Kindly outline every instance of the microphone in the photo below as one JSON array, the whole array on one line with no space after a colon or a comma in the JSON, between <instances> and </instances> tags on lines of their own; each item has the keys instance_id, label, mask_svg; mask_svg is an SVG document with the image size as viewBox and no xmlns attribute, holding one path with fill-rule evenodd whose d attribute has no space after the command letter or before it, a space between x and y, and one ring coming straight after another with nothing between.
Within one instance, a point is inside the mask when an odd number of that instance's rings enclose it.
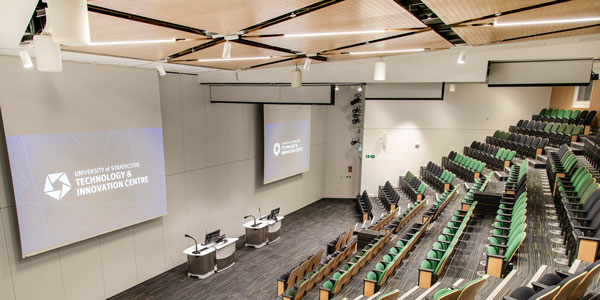
<instances>
[{"instance_id":1,"label":"microphone","mask_svg":"<svg viewBox=\"0 0 600 300\"><path fill-rule=\"evenodd\" d=\"M195 251L191 252L194 254L199 254L200 252L198 250L198 244L196 240L191 236L187 234L185 234L185 237L188 238L192 239L195 243Z\"/></svg>"},{"instance_id":2,"label":"microphone","mask_svg":"<svg viewBox=\"0 0 600 300\"><path fill-rule=\"evenodd\" d=\"M262 218L261 210L259 206L258 208L259 212L259 217Z\"/></svg>"},{"instance_id":3,"label":"microphone","mask_svg":"<svg viewBox=\"0 0 600 300\"><path fill-rule=\"evenodd\" d=\"M248 215L243 218L245 219L251 217L252 217L254 221L254 225L253 223L252 227L256 227L257 226L256 222L256 218L252 215Z\"/></svg>"}]
</instances>

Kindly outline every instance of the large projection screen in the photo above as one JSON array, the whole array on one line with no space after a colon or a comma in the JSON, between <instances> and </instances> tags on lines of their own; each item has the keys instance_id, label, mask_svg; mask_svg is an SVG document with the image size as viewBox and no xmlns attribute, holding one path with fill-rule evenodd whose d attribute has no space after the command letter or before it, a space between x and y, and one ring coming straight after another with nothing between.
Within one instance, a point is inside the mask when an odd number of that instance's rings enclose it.
<instances>
[{"instance_id":1,"label":"large projection screen","mask_svg":"<svg viewBox=\"0 0 600 300\"><path fill-rule=\"evenodd\" d=\"M270 105L264 104L264 184L270 183L278 180L309 171L310 159L310 141L311 107L308 105Z\"/></svg>"},{"instance_id":2,"label":"large projection screen","mask_svg":"<svg viewBox=\"0 0 600 300\"><path fill-rule=\"evenodd\" d=\"M112 67L75 64L67 64L64 73L52 74L30 71L26 76L19 71L9 73L17 80L0 80L0 87L3 91L0 101L14 191L23 258L161 216L167 214L164 155L160 103L157 78L155 72ZM36 86L27 88L28 83Z\"/></svg>"}]
</instances>

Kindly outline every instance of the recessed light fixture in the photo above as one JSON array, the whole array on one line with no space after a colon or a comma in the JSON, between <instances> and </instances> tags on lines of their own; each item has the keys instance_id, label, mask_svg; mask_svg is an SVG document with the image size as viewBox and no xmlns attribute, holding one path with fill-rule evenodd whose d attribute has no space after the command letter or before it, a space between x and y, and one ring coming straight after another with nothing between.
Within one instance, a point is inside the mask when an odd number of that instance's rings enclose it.
<instances>
[{"instance_id":1,"label":"recessed light fixture","mask_svg":"<svg viewBox=\"0 0 600 300\"><path fill-rule=\"evenodd\" d=\"M311 37L326 36L347 35L369 34L382 33L388 31L384 29L381 30L377 30L359 31L336 32L332 32L312 33L288 34L284 34L283 36L292 38L297 37Z\"/></svg>"},{"instance_id":2,"label":"recessed light fixture","mask_svg":"<svg viewBox=\"0 0 600 300\"><path fill-rule=\"evenodd\" d=\"M127 41L118 41L96 42L91 42L90 45L93 46L117 45L127 45L142 44L163 43L168 43L175 42L177 41L176 37L171 39L147 40Z\"/></svg>"},{"instance_id":3,"label":"recessed light fixture","mask_svg":"<svg viewBox=\"0 0 600 300\"><path fill-rule=\"evenodd\" d=\"M556 24L565 23L588 22L593 22L600 21L600 17L591 17L587 18L564 19L548 20L531 21L515 22L504 22L500 23L496 18L492 25L501 27L504 26L514 26L533 25Z\"/></svg>"},{"instance_id":4,"label":"recessed light fixture","mask_svg":"<svg viewBox=\"0 0 600 300\"><path fill-rule=\"evenodd\" d=\"M450 84L449 87L449 91L451 92L455 92L456 90L456 85L454 84Z\"/></svg>"},{"instance_id":5,"label":"recessed light fixture","mask_svg":"<svg viewBox=\"0 0 600 300\"><path fill-rule=\"evenodd\" d=\"M268 56L263 56L265 57L247 57L227 58L221 58L203 59L199 59L196 61L201 62L213 62L228 61L232 61L251 60L262 60L269 59L272 57Z\"/></svg>"},{"instance_id":6,"label":"recessed light fixture","mask_svg":"<svg viewBox=\"0 0 600 300\"><path fill-rule=\"evenodd\" d=\"M426 50L423 48L420 48L416 49L411 49L391 50L374 51L354 52L350 52L347 54L354 55L360 55L379 54L391 54L396 53L415 52L420 52Z\"/></svg>"},{"instance_id":7,"label":"recessed light fixture","mask_svg":"<svg viewBox=\"0 0 600 300\"><path fill-rule=\"evenodd\" d=\"M335 87L335 91L339 91L339 86L336 85Z\"/></svg>"}]
</instances>

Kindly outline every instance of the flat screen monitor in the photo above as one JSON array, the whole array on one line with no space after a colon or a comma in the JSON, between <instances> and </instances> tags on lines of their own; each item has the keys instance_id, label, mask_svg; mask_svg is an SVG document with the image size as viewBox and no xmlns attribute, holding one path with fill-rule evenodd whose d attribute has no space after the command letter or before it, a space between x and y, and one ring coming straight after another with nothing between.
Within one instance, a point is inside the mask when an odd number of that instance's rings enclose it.
<instances>
[{"instance_id":1,"label":"flat screen monitor","mask_svg":"<svg viewBox=\"0 0 600 300\"><path fill-rule=\"evenodd\" d=\"M280 210L280 208L275 208L277 209L273 209L270 214L268 218L268 219L272 219L274 220L278 217Z\"/></svg>"},{"instance_id":2,"label":"flat screen monitor","mask_svg":"<svg viewBox=\"0 0 600 300\"><path fill-rule=\"evenodd\" d=\"M205 239L205 243L203 244L207 245L214 242L220 235L220 229L215 231L214 231L210 233L206 234Z\"/></svg>"}]
</instances>

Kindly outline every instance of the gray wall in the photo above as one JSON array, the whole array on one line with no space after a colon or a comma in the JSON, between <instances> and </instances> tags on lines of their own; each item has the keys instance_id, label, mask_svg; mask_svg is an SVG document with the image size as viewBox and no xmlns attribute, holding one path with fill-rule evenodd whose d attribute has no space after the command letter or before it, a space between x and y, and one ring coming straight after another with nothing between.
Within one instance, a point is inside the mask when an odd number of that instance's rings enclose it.
<instances>
[{"instance_id":1,"label":"gray wall","mask_svg":"<svg viewBox=\"0 0 600 300\"><path fill-rule=\"evenodd\" d=\"M323 197L325 184L326 118L327 106L312 107L311 171L266 186L262 185L262 144L261 110L259 105L211 104L204 98L204 88L197 83L195 76L169 74L159 80L163 128L164 132L169 212L167 216L22 260L20 254L16 215L5 150L0 148L0 299L105 299L184 262L185 258L180 251L191 243L183 238L183 233L201 236L208 230L219 228L229 236L240 236L243 232L241 226L243 214L256 214L258 205L265 211L280 205L285 215ZM44 95L58 101L64 91L81 91L81 101L100 102L101 91L112 89L114 93L143 101L151 90L153 100L158 92L155 71L64 62L65 72L58 74L40 73L34 70L23 70L18 58L0 56L1 80L0 106L17 100L5 96L9 94L35 95L41 89L54 88L43 84L48 82L47 77L66 75L72 86ZM49 102L48 107L32 106L29 109L60 109ZM113 90L122 82L130 83L125 90ZM112 107L96 113L110 115L116 108ZM153 78L151 83L139 78ZM16 113L27 114L25 109Z\"/></svg>"}]
</instances>

